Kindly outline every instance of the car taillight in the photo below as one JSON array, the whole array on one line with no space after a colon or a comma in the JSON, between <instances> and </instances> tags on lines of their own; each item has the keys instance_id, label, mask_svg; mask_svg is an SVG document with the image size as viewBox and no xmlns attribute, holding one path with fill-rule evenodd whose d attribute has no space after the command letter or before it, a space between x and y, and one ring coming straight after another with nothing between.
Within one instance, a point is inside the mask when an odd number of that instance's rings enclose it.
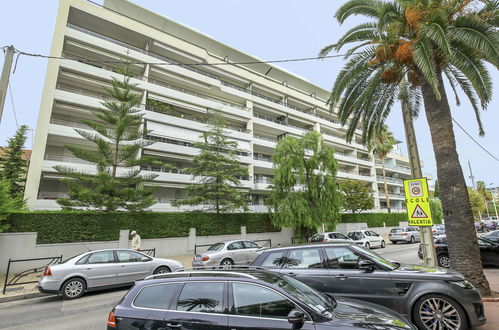
<instances>
[{"instance_id":1,"label":"car taillight","mask_svg":"<svg viewBox=\"0 0 499 330\"><path fill-rule=\"evenodd\" d=\"M403 233L400 235L404 236L408 235L408 233Z\"/></svg>"},{"instance_id":2,"label":"car taillight","mask_svg":"<svg viewBox=\"0 0 499 330\"><path fill-rule=\"evenodd\" d=\"M108 318L107 325L109 327L116 328L116 319L114 313L114 311L111 311Z\"/></svg>"},{"instance_id":3,"label":"car taillight","mask_svg":"<svg viewBox=\"0 0 499 330\"><path fill-rule=\"evenodd\" d=\"M46 266L43 274L43 277L50 276L52 276L52 274L51 270L49 266Z\"/></svg>"},{"instance_id":4,"label":"car taillight","mask_svg":"<svg viewBox=\"0 0 499 330\"><path fill-rule=\"evenodd\" d=\"M325 239L324 238L322 242L325 243L328 241Z\"/></svg>"},{"instance_id":5,"label":"car taillight","mask_svg":"<svg viewBox=\"0 0 499 330\"><path fill-rule=\"evenodd\" d=\"M202 259L202 261L208 261L209 260L209 256L203 256Z\"/></svg>"}]
</instances>

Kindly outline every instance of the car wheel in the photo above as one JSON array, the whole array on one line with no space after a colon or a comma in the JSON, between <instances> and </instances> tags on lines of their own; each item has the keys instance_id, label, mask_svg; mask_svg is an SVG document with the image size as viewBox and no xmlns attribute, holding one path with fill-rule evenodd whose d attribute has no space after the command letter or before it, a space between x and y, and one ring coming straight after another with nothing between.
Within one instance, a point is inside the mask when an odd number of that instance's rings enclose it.
<instances>
[{"instance_id":1,"label":"car wheel","mask_svg":"<svg viewBox=\"0 0 499 330\"><path fill-rule=\"evenodd\" d=\"M381 248L385 248L386 245L384 240L382 240L381 243Z\"/></svg>"},{"instance_id":2,"label":"car wheel","mask_svg":"<svg viewBox=\"0 0 499 330\"><path fill-rule=\"evenodd\" d=\"M160 266L162 267L158 267L153 273L154 275L159 274L170 273L171 271L168 267L164 266Z\"/></svg>"},{"instance_id":3,"label":"car wheel","mask_svg":"<svg viewBox=\"0 0 499 330\"><path fill-rule=\"evenodd\" d=\"M411 236L410 241L411 244L414 244L415 243L415 239L414 236Z\"/></svg>"},{"instance_id":4,"label":"car wheel","mask_svg":"<svg viewBox=\"0 0 499 330\"><path fill-rule=\"evenodd\" d=\"M420 329L438 329L461 330L468 329L467 320L465 312L461 306L456 301L449 297L438 294L429 294L418 299L413 308L413 319L419 330Z\"/></svg>"},{"instance_id":5,"label":"car wheel","mask_svg":"<svg viewBox=\"0 0 499 330\"><path fill-rule=\"evenodd\" d=\"M449 256L445 254L442 254L437 257L438 266L439 265L440 267L449 268L450 266L450 260Z\"/></svg>"},{"instance_id":6,"label":"car wheel","mask_svg":"<svg viewBox=\"0 0 499 330\"><path fill-rule=\"evenodd\" d=\"M223 259L220 264L221 265L223 269L230 269L234 264L234 263L231 259L225 258L227 259Z\"/></svg>"},{"instance_id":7,"label":"car wheel","mask_svg":"<svg viewBox=\"0 0 499 330\"><path fill-rule=\"evenodd\" d=\"M63 298L68 300L80 298L84 293L86 289L86 285L85 281L79 278L74 278L66 281L62 286L61 290L62 296Z\"/></svg>"},{"instance_id":8,"label":"car wheel","mask_svg":"<svg viewBox=\"0 0 499 330\"><path fill-rule=\"evenodd\" d=\"M368 242L365 243L365 248L370 249L370 243Z\"/></svg>"}]
</instances>

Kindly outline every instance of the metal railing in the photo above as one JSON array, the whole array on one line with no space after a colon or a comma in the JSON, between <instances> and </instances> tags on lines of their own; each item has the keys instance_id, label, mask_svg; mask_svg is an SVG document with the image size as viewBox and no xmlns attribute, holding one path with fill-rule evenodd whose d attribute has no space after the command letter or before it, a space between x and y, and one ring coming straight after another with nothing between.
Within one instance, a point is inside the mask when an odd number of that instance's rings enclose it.
<instances>
[{"instance_id":1,"label":"metal railing","mask_svg":"<svg viewBox=\"0 0 499 330\"><path fill-rule=\"evenodd\" d=\"M254 155L253 157L255 161L256 160L268 162L272 162L272 161L271 157L266 157Z\"/></svg>"},{"instance_id":2,"label":"metal railing","mask_svg":"<svg viewBox=\"0 0 499 330\"><path fill-rule=\"evenodd\" d=\"M6 293L7 287L11 286L15 286L27 284L37 283L39 280L31 281L20 281L26 276L42 272L45 268L45 267L59 263L62 261L62 255L58 256L41 258L21 259L9 259L6 273L5 278L3 290L3 295L7 294ZM51 260L47 263L44 263L44 265L39 267L31 268L14 275L10 280L9 278L10 268L12 263L33 262L40 261L42 260Z\"/></svg>"},{"instance_id":3,"label":"metal railing","mask_svg":"<svg viewBox=\"0 0 499 330\"><path fill-rule=\"evenodd\" d=\"M66 198L70 196L66 193L62 192L45 192L41 191L43 192L39 192L37 199L48 200L55 200L59 198Z\"/></svg>"},{"instance_id":4,"label":"metal railing","mask_svg":"<svg viewBox=\"0 0 499 330\"><path fill-rule=\"evenodd\" d=\"M267 141L272 142L277 142L277 139L272 138L268 137L261 136L257 135L254 134L253 137L258 139Z\"/></svg>"},{"instance_id":5,"label":"metal railing","mask_svg":"<svg viewBox=\"0 0 499 330\"><path fill-rule=\"evenodd\" d=\"M153 249L142 249L138 252L140 252L146 255L151 257L155 257L156 255L156 248L151 248Z\"/></svg>"},{"instance_id":6,"label":"metal railing","mask_svg":"<svg viewBox=\"0 0 499 330\"><path fill-rule=\"evenodd\" d=\"M79 158L71 156L59 155L49 154L45 154L44 156L44 160L55 161L65 162L81 164L90 164L94 165L94 163L89 162Z\"/></svg>"}]
</instances>

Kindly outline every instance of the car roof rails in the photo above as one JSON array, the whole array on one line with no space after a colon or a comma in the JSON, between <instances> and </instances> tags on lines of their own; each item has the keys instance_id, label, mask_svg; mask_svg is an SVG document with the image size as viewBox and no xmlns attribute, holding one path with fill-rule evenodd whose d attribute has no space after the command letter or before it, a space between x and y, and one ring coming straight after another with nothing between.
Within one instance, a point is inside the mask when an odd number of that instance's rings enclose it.
<instances>
[{"instance_id":1,"label":"car roof rails","mask_svg":"<svg viewBox=\"0 0 499 330\"><path fill-rule=\"evenodd\" d=\"M158 274L148 276L143 280L145 280L174 277L185 275L185 277L193 277L197 275L208 275L215 274L222 275L220 274L228 275L226 274L253 279L257 279L256 277L250 274L234 271L223 271L209 270L211 271L205 270L194 270L192 271L183 271L170 273L166 273Z\"/></svg>"}]
</instances>

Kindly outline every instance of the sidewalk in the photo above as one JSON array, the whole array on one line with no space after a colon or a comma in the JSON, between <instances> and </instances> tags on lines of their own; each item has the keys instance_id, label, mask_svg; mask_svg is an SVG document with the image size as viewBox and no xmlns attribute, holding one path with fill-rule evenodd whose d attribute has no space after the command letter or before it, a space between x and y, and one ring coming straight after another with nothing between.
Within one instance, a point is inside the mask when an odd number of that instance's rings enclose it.
<instances>
[{"instance_id":1,"label":"sidewalk","mask_svg":"<svg viewBox=\"0 0 499 330\"><path fill-rule=\"evenodd\" d=\"M493 301L484 301L485 314L487 318L487 323L483 326L473 328L479 330L495 330L499 329L499 301L491 302ZM499 269L485 269L485 274L489 282L490 287L492 291L499 292Z\"/></svg>"}]
</instances>

